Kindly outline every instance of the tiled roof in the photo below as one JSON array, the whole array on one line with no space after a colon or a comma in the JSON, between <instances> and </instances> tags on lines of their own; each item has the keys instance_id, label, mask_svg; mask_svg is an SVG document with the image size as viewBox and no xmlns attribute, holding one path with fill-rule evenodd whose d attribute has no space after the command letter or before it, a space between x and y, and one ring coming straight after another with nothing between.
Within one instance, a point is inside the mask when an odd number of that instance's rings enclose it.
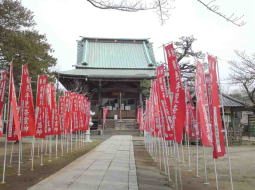
<instances>
[{"instance_id":1,"label":"tiled roof","mask_svg":"<svg viewBox=\"0 0 255 190\"><path fill-rule=\"evenodd\" d=\"M237 99L232 97L225 94L222 94L222 98L224 107L245 107L245 103Z\"/></svg>"},{"instance_id":2,"label":"tiled roof","mask_svg":"<svg viewBox=\"0 0 255 190\"><path fill-rule=\"evenodd\" d=\"M141 70L137 69L98 69L94 68L92 69L75 69L67 71L63 71L59 72L60 75L69 76L81 76L91 78L131 78L148 79L153 78L155 75L155 70L149 69L145 69Z\"/></svg>"},{"instance_id":3,"label":"tiled roof","mask_svg":"<svg viewBox=\"0 0 255 190\"><path fill-rule=\"evenodd\" d=\"M155 60L152 48L152 44L146 39L118 39L96 38L88 38L84 37L79 41L77 43L77 65L81 65L85 67L92 68L103 68L140 69L145 69L152 68L155 63Z\"/></svg>"}]
</instances>

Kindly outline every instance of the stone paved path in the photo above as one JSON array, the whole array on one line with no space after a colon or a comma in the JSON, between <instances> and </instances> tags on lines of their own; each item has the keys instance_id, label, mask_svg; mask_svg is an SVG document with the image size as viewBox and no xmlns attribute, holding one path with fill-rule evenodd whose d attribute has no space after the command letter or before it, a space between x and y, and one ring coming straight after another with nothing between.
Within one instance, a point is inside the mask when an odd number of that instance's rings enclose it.
<instances>
[{"instance_id":1,"label":"stone paved path","mask_svg":"<svg viewBox=\"0 0 255 190\"><path fill-rule=\"evenodd\" d=\"M56 173L35 185L30 188L30 190L99 190L138 190L136 171L133 146L132 137L127 135L115 135L105 141L91 152L81 157Z\"/></svg>"}]
</instances>

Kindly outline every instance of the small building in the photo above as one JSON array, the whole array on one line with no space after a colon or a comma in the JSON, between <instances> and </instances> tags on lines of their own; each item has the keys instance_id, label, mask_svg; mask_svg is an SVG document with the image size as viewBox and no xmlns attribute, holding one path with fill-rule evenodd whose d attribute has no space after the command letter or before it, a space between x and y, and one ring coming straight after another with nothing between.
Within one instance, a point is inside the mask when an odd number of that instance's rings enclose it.
<instances>
[{"instance_id":1,"label":"small building","mask_svg":"<svg viewBox=\"0 0 255 190\"><path fill-rule=\"evenodd\" d=\"M235 143L241 144L242 142L242 138L244 127L244 125L243 120L244 122L243 112L249 110L244 102L228 95L224 94L222 94L222 100L224 108L224 115L225 113L224 121L228 128L228 135L229 143L232 144L237 144Z\"/></svg>"},{"instance_id":2,"label":"small building","mask_svg":"<svg viewBox=\"0 0 255 190\"><path fill-rule=\"evenodd\" d=\"M152 46L148 39L116 39L83 37L77 41L77 62L72 70L64 71L59 72L59 80L66 89L80 93L87 94L91 102L92 109L97 114L93 117L94 121L101 118L101 108L106 106L109 108L108 117L110 119L116 118L127 119L135 119L137 106L142 104L141 82L145 80L149 80L155 77L155 59Z\"/></svg>"}]
</instances>

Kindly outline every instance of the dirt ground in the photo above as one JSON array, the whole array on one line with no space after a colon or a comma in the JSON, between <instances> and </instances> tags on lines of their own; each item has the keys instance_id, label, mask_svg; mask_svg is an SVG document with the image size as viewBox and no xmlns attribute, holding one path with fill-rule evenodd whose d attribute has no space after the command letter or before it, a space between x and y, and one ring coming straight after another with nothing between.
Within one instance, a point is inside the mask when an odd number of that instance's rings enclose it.
<instances>
[{"instance_id":1,"label":"dirt ground","mask_svg":"<svg viewBox=\"0 0 255 190\"><path fill-rule=\"evenodd\" d=\"M69 147L69 153L66 153L66 149L64 150L65 152L63 156L61 156L61 150L60 141L58 144L58 158L56 158L55 149L55 140L52 140L52 162L49 161L49 154L45 152L44 157L43 166L40 165L40 158L38 155L38 144L35 144L35 152L34 167L34 171L31 171L31 161L30 157L31 153L31 138L26 138L22 144L23 150L23 158L21 166L21 176L17 176L18 160L18 144L14 144L13 149L13 157L11 166L10 164L10 154L12 143L8 143L7 165L6 172L6 184L0 184L0 189L3 190L24 190L49 176L62 168L74 160L91 150L107 138L108 138L107 136L101 137L94 139L92 143L86 143L85 146L76 149L76 141L73 141L73 152L71 153ZM2 182L2 169L4 153L4 140L3 137L0 141L0 176Z\"/></svg>"},{"instance_id":2,"label":"dirt ground","mask_svg":"<svg viewBox=\"0 0 255 190\"><path fill-rule=\"evenodd\" d=\"M133 141L134 151L136 166L137 177L138 185L139 190L171 190L171 184L169 184L167 176L161 173L157 165L146 150L144 146L143 138L139 137L133 137Z\"/></svg>"},{"instance_id":3,"label":"dirt ground","mask_svg":"<svg viewBox=\"0 0 255 190\"><path fill-rule=\"evenodd\" d=\"M183 147L179 146L180 158L181 175L183 190L216 190L214 159L212 159L212 148L205 148L205 152L207 165L208 183L210 184L205 184L204 160L203 153L203 148L199 145L199 178L196 174L196 145L190 145L191 159L190 172L188 165L188 148L185 144ZM164 166L162 163L162 169L159 175L159 163L154 162L149 154L145 151L142 137L137 137L134 142L135 157L137 166L137 173L139 186L139 190L148 189L165 189L166 187L174 189L175 179L175 172L177 168L175 164L175 160L173 156L173 150L171 146L169 146L169 150L170 154L169 159L171 182L169 187L167 180L167 176L161 174L164 174ZM229 146L233 178L233 185L235 190L255 190L255 142L247 141L243 141L243 144L239 146ZM228 157L226 156L218 159L216 161L219 189L222 190L231 190L229 174ZM178 184L180 188L180 181L178 177ZM156 186L151 186L152 182ZM156 177L156 181L152 179Z\"/></svg>"},{"instance_id":4,"label":"dirt ground","mask_svg":"<svg viewBox=\"0 0 255 190\"><path fill-rule=\"evenodd\" d=\"M205 148L205 152L207 164L207 168L208 180L209 184L204 184L205 180L203 149L202 147L199 147L199 177L196 176L196 146L194 145L190 147L191 151L191 170L193 171L188 171L188 148L185 146L183 147L184 151L184 163L183 160L182 149L183 148L179 147L180 153L180 158L182 161L181 166L182 170L181 175L182 173L183 190L209 190L216 189L215 175L215 171L214 162L212 158L212 148ZM255 188L255 143L246 141L240 146L230 146L230 154L232 169L234 190L254 190ZM222 190L226 190L231 189L230 183L228 161L228 157L226 156L216 160L219 189ZM170 160L171 170L171 175L174 180L175 174L175 169L173 166L174 161L172 157Z\"/></svg>"}]
</instances>

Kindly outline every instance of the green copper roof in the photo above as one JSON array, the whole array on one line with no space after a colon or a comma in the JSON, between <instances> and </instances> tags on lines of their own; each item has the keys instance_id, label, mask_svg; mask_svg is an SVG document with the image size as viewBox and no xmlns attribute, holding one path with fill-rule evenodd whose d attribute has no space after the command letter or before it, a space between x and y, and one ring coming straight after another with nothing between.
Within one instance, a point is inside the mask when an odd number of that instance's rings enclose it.
<instances>
[{"instance_id":1,"label":"green copper roof","mask_svg":"<svg viewBox=\"0 0 255 190\"><path fill-rule=\"evenodd\" d=\"M153 68L153 65L155 65L155 60L153 52L151 43L146 39L118 39L96 38L84 38L77 42L77 65L81 65L89 68L112 68L117 69L115 68L130 69L144 69Z\"/></svg>"},{"instance_id":2,"label":"green copper roof","mask_svg":"<svg viewBox=\"0 0 255 190\"><path fill-rule=\"evenodd\" d=\"M153 78L155 75L155 70L153 69L99 69L93 68L95 69L75 69L67 71L63 71L59 72L60 76L66 76L79 77L79 76L91 78L129 78L142 79L146 79Z\"/></svg>"}]
</instances>

